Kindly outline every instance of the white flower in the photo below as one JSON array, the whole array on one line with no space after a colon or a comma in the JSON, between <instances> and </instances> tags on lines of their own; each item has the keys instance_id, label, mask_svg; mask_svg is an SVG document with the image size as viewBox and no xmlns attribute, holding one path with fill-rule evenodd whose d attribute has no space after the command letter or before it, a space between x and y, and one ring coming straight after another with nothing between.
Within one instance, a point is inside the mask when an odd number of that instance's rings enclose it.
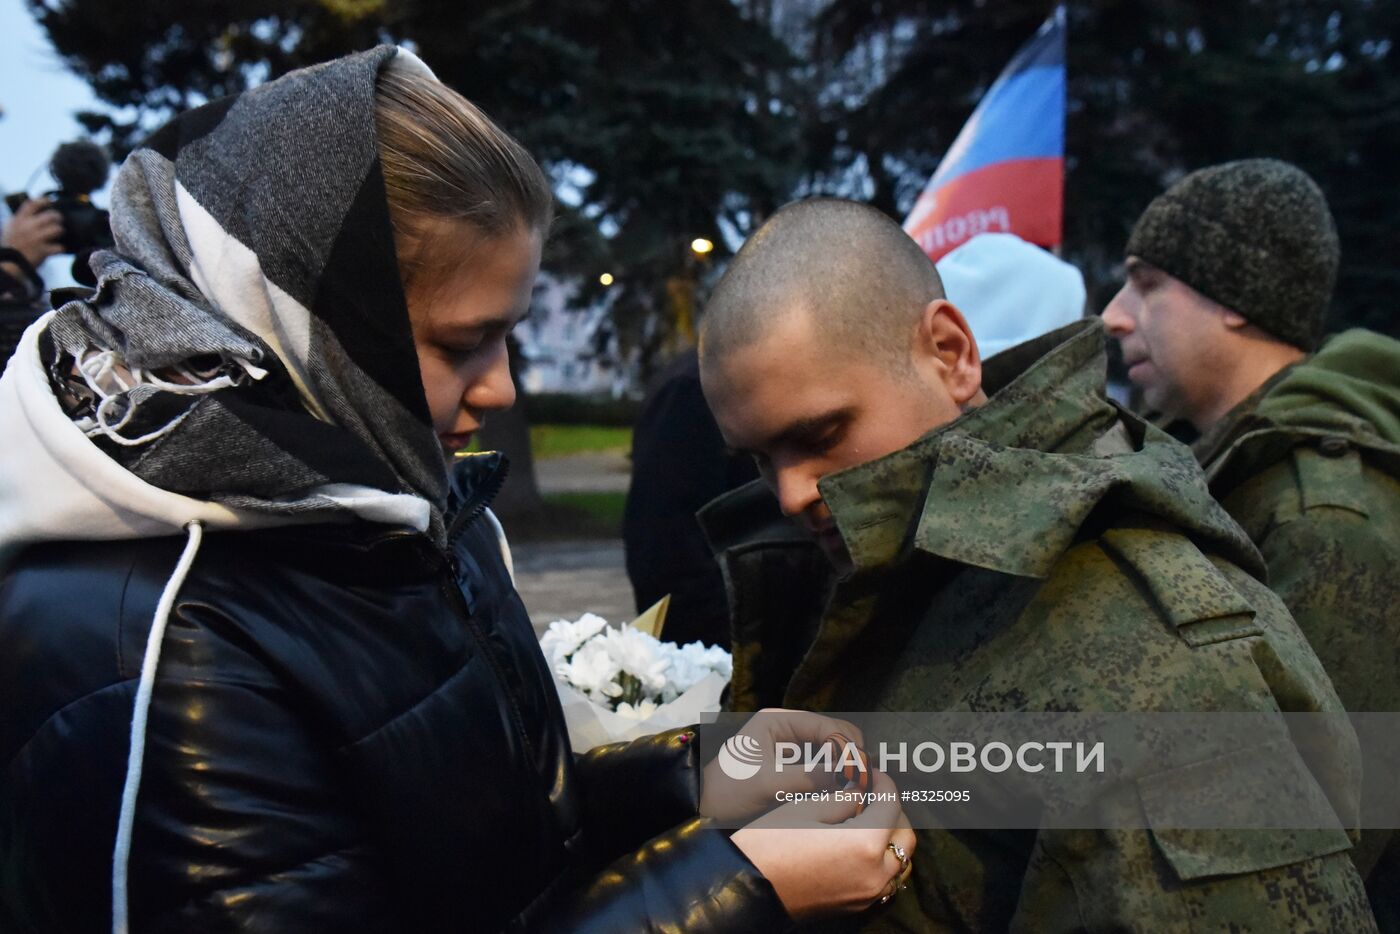
<instances>
[{"instance_id":1,"label":"white flower","mask_svg":"<svg viewBox=\"0 0 1400 934\"><path fill-rule=\"evenodd\" d=\"M718 647L706 647L703 643L696 641L683 646L671 648L670 687L677 697L712 673L717 672L726 678L731 677L732 663L729 653Z\"/></svg>"},{"instance_id":2,"label":"white flower","mask_svg":"<svg viewBox=\"0 0 1400 934\"><path fill-rule=\"evenodd\" d=\"M616 712L620 715L629 719L640 721L646 720L656 712L658 706L654 701L643 699L635 707L627 702L621 702L618 706Z\"/></svg>"},{"instance_id":3,"label":"white flower","mask_svg":"<svg viewBox=\"0 0 1400 934\"><path fill-rule=\"evenodd\" d=\"M596 701L618 696L622 691L616 680L621 670L619 666L601 643L597 641L591 641L578 648L567 661L556 663L555 670L561 678Z\"/></svg>"},{"instance_id":4,"label":"white flower","mask_svg":"<svg viewBox=\"0 0 1400 934\"><path fill-rule=\"evenodd\" d=\"M706 661L712 671L720 675L727 680L732 676L732 655L720 646L712 646L705 649L705 655Z\"/></svg>"},{"instance_id":5,"label":"white flower","mask_svg":"<svg viewBox=\"0 0 1400 934\"><path fill-rule=\"evenodd\" d=\"M607 629L600 638L610 657L621 670L637 678L648 692L659 693L665 688L670 660L659 641L643 631L625 625L620 629Z\"/></svg>"},{"instance_id":6,"label":"white flower","mask_svg":"<svg viewBox=\"0 0 1400 934\"><path fill-rule=\"evenodd\" d=\"M700 663L693 653L688 653L682 648L671 648L669 653L670 657L669 677L665 696L668 701L683 693L709 673L708 667Z\"/></svg>"},{"instance_id":7,"label":"white flower","mask_svg":"<svg viewBox=\"0 0 1400 934\"><path fill-rule=\"evenodd\" d=\"M576 621L557 620L550 623L540 640L541 649L552 665L556 666L573 654L580 646L606 628L608 624L604 619L591 613L585 613Z\"/></svg>"},{"instance_id":8,"label":"white flower","mask_svg":"<svg viewBox=\"0 0 1400 934\"><path fill-rule=\"evenodd\" d=\"M682 646L660 640L627 624L615 629L596 614L586 613L574 621L556 620L549 625L540 640L541 649L558 679L583 693L591 702L617 711L630 719L643 720L653 715L659 705L674 701L712 673L718 673L728 680L732 671L732 659L727 651L695 642ZM641 690L635 704L622 701L623 695L632 695L639 684Z\"/></svg>"}]
</instances>

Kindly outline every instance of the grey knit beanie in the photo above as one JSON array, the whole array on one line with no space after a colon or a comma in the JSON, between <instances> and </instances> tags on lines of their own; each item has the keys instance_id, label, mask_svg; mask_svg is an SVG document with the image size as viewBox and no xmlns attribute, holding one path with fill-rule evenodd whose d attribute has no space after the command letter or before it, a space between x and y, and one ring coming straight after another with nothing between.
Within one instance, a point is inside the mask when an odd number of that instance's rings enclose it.
<instances>
[{"instance_id":1,"label":"grey knit beanie","mask_svg":"<svg viewBox=\"0 0 1400 934\"><path fill-rule=\"evenodd\" d=\"M1310 352L1318 344L1336 280L1340 250L1335 224L1322 191L1306 173L1291 164L1271 159L1250 159L1208 167L1189 174L1153 201L1135 224L1125 251L1159 268L1284 341Z\"/></svg>"}]
</instances>

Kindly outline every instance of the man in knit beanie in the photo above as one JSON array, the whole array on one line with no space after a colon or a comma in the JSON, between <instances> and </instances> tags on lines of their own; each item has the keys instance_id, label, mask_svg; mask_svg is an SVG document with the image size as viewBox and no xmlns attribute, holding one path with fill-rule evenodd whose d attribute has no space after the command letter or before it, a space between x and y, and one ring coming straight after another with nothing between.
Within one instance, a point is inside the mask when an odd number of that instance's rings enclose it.
<instances>
[{"instance_id":1,"label":"man in knit beanie","mask_svg":"<svg viewBox=\"0 0 1400 934\"><path fill-rule=\"evenodd\" d=\"M1288 606L1327 669L1346 708L1352 711L1400 711L1400 508L1400 343L1365 329L1347 331L1318 346L1339 263L1337 231L1321 190L1301 169L1277 160L1253 159L1213 166L1190 174L1152 202L1136 224L1126 245L1128 281L1102 314L1106 327L1120 342L1131 380L1142 389L1145 405L1166 417L1187 419L1203 434L1194 446L1214 494L1257 544L1268 565L1270 584ZM1352 854L1366 881L1381 930L1400 930L1400 849L1389 830L1368 830ZM1367 791L1374 803L1400 764L1366 762Z\"/></svg>"},{"instance_id":2,"label":"man in knit beanie","mask_svg":"<svg viewBox=\"0 0 1400 934\"><path fill-rule=\"evenodd\" d=\"M1317 345L1336 278L1340 250L1335 226L1323 194L1303 171L1279 160L1256 159L1210 167L1188 175L1150 204L1134 227L1126 247L1128 281L1103 314L1110 333L1120 339L1131 380L1142 389L1147 407L1167 417L1186 419L1204 432L1283 367L1296 362Z\"/></svg>"}]
</instances>

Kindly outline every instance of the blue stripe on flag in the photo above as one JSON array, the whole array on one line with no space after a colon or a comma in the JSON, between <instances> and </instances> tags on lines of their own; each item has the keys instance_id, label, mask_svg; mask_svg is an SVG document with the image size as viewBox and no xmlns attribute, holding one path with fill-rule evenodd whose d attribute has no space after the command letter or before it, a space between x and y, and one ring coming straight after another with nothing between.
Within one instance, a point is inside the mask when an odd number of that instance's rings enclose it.
<instances>
[{"instance_id":1,"label":"blue stripe on flag","mask_svg":"<svg viewBox=\"0 0 1400 934\"><path fill-rule=\"evenodd\" d=\"M1063 65L1034 67L1009 76L995 85L984 98L950 150L949 154L926 188L932 190L964 174L1007 159L1062 158L1064 150L1064 108L1066 75Z\"/></svg>"}]
</instances>

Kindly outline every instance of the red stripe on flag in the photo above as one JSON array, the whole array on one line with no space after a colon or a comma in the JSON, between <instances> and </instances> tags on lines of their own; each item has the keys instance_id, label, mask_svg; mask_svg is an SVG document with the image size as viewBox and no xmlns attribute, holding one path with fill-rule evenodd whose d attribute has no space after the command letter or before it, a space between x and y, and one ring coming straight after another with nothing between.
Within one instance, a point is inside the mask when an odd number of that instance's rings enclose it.
<instances>
[{"instance_id":1,"label":"red stripe on flag","mask_svg":"<svg viewBox=\"0 0 1400 934\"><path fill-rule=\"evenodd\" d=\"M935 198L932 211L924 213L918 204L910 215L919 219L908 232L934 261L974 236L987 232L1011 232L1029 242L1048 248L1059 245L1062 237L1063 187L1064 182L1063 161L1059 157L1005 161L962 175L933 193L923 193L919 199Z\"/></svg>"}]
</instances>

